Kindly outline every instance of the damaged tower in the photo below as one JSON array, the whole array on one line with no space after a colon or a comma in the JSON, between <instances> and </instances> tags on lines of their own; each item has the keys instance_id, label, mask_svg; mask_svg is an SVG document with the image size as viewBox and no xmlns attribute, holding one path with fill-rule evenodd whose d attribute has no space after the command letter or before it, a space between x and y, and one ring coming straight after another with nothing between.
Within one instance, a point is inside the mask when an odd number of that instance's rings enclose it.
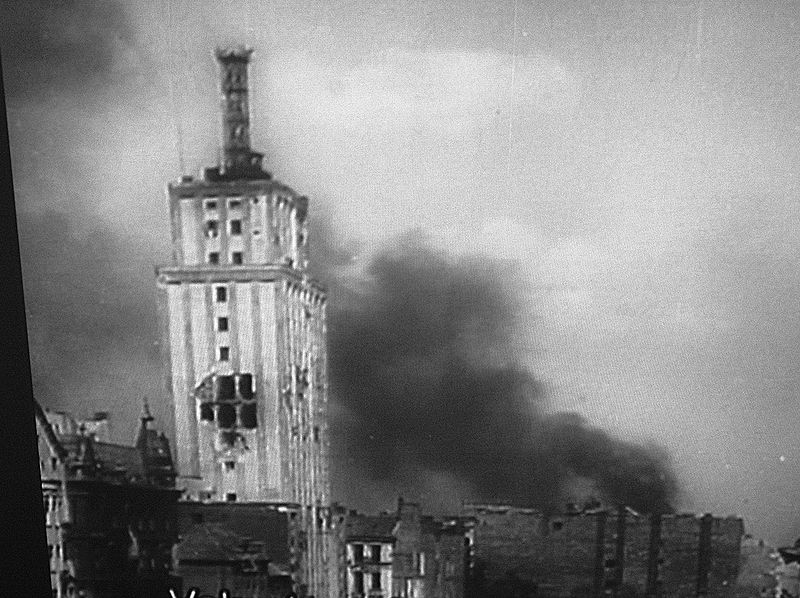
<instances>
[{"instance_id":1,"label":"damaged tower","mask_svg":"<svg viewBox=\"0 0 800 598\"><path fill-rule=\"evenodd\" d=\"M326 298L324 289L307 274L308 236L306 222L308 199L272 178L262 167L263 154L251 150L248 99L248 66L251 50L239 48L216 51L221 73L223 135L220 165L205 169L200 181L187 176L167 186L172 234L172 264L156 268L168 391L174 404L176 452L180 486L187 501L239 503L288 503L298 508L304 531L303 582L309 595L327 596L327 539L329 494L326 349Z\"/></svg>"}]
</instances>

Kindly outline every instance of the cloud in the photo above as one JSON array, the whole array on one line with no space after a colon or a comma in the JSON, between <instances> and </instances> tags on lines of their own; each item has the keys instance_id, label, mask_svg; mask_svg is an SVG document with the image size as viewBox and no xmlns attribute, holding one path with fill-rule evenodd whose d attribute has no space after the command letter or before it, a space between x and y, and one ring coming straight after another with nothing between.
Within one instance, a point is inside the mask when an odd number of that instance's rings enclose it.
<instances>
[{"instance_id":1,"label":"cloud","mask_svg":"<svg viewBox=\"0 0 800 598\"><path fill-rule=\"evenodd\" d=\"M370 54L348 68L321 63L310 56L299 53L287 56L271 65L270 72L278 105L301 113L313 123L352 125L367 121L386 129L394 129L425 124L436 128L462 126L464 119L508 113L511 108L520 117L537 113L564 114L574 109L579 99L580 88L577 76L553 58L540 54L512 57L509 53L440 51L428 52L391 48L379 53Z\"/></svg>"},{"instance_id":2,"label":"cloud","mask_svg":"<svg viewBox=\"0 0 800 598\"><path fill-rule=\"evenodd\" d=\"M6 93L13 98L21 97L31 99L38 94L49 95L90 91L95 84L103 85L113 73L120 51L132 42L133 31L120 3L113 1L66 0L21 2L2 0L4 25L0 30L0 43L3 49L4 78L6 83Z\"/></svg>"}]
</instances>

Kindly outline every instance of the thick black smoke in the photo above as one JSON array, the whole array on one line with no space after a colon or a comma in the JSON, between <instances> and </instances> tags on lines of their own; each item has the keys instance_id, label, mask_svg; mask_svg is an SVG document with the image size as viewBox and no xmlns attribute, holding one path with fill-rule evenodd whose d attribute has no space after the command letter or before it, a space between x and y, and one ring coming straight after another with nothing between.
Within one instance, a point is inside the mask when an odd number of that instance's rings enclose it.
<instances>
[{"instance_id":1,"label":"thick black smoke","mask_svg":"<svg viewBox=\"0 0 800 598\"><path fill-rule=\"evenodd\" d=\"M677 486L666 455L656 448L628 444L588 425L577 414L544 415L541 385L521 363L513 341L516 312L508 282L514 278L513 266L484 259L452 259L413 234L369 260L360 286L336 284L336 272L341 272L344 259L320 275L334 282L329 312L331 389L337 410L333 420L334 455L347 456L351 476L367 476L375 485L424 495L424 490L418 487L433 474L455 481L458 488L470 488L474 496L452 497L480 501L502 500L556 511L579 480L608 503L625 504L644 512L669 511ZM360 486L349 480L345 494Z\"/></svg>"}]
</instances>

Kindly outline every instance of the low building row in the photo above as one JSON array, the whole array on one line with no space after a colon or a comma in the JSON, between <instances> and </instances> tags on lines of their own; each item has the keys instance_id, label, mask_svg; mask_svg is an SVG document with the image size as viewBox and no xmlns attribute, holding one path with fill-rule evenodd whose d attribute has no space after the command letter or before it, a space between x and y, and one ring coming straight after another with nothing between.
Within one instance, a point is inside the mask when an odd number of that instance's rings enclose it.
<instances>
[{"instance_id":1,"label":"low building row","mask_svg":"<svg viewBox=\"0 0 800 598\"><path fill-rule=\"evenodd\" d=\"M203 502L183 500L175 484L175 471L166 437L150 427L153 419L145 406L134 446L112 444L97 430L62 413L36 408L42 486L54 597L117 598L181 595L190 588L198 588L201 595L218 595L224 588L232 598L310 598L310 575L327 575L332 598L480 598L505 595L520 598L636 597L691 598L734 597L744 530L741 518L686 515L641 515L627 508L605 509L594 505L557 515L509 505L468 505L455 517L434 517L423 513L419 504L399 499L396 510L371 516L335 505L321 510L320 528L329 538L329 551L323 559L324 572L306 570L308 544L300 505L284 503Z\"/></svg>"}]
</instances>

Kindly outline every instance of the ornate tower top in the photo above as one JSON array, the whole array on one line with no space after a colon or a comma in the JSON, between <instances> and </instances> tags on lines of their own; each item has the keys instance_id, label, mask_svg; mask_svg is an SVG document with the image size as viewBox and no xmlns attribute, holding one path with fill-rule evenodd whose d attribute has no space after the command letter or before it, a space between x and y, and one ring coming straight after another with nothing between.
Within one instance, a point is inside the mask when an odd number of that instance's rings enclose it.
<instances>
[{"instance_id":1,"label":"ornate tower top","mask_svg":"<svg viewBox=\"0 0 800 598\"><path fill-rule=\"evenodd\" d=\"M220 82L223 131L222 146L222 160L218 167L205 169L205 178L210 181L261 180L268 180L272 177L262 167L263 153L254 152L251 148L248 95L248 66L252 50L241 46L227 48L216 48L215 55L220 65L221 83Z\"/></svg>"}]
</instances>

